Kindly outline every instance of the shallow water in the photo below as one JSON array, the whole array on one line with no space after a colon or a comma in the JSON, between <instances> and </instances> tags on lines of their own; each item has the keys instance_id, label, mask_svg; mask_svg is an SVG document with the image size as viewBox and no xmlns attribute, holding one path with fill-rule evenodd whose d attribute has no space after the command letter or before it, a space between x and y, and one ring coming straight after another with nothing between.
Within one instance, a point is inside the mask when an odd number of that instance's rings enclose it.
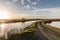
<instances>
[{"instance_id":1,"label":"shallow water","mask_svg":"<svg viewBox=\"0 0 60 40\"><path fill-rule=\"evenodd\" d=\"M60 22L53 22L49 25L52 25L54 27L60 28Z\"/></svg>"},{"instance_id":2,"label":"shallow water","mask_svg":"<svg viewBox=\"0 0 60 40\"><path fill-rule=\"evenodd\" d=\"M34 22L28 22L22 23L18 22L20 23L12 23L3 25L1 26L0 24L0 36L2 36L6 33L13 29L22 29L22 30L26 27L27 27L33 23Z\"/></svg>"}]
</instances>

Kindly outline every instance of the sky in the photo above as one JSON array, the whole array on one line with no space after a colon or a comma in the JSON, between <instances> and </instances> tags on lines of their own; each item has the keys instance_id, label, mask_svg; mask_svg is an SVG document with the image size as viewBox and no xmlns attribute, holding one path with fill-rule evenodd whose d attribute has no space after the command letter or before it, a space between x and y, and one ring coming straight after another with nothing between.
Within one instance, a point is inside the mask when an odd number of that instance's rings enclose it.
<instances>
[{"instance_id":1,"label":"sky","mask_svg":"<svg viewBox=\"0 0 60 40\"><path fill-rule=\"evenodd\" d=\"M0 7L4 8L8 10L13 13L20 14L25 14L28 15L26 14L32 15L45 16L55 16L59 17L60 15L60 0L0 0Z\"/></svg>"}]
</instances>

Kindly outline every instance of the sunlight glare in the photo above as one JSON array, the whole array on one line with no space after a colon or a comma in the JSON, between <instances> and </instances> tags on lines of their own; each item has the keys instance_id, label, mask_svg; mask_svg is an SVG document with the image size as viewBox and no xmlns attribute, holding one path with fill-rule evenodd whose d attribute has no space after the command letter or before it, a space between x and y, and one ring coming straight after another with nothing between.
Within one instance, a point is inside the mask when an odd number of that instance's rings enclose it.
<instances>
[{"instance_id":1,"label":"sunlight glare","mask_svg":"<svg viewBox=\"0 0 60 40\"><path fill-rule=\"evenodd\" d=\"M9 12L5 10L1 10L3 11L0 11L0 19L8 19L9 18L8 13Z\"/></svg>"},{"instance_id":2,"label":"sunlight glare","mask_svg":"<svg viewBox=\"0 0 60 40\"><path fill-rule=\"evenodd\" d=\"M4 33L4 28L7 26L4 24L2 24L0 25L1 29L1 33L0 34L3 35Z\"/></svg>"}]
</instances>

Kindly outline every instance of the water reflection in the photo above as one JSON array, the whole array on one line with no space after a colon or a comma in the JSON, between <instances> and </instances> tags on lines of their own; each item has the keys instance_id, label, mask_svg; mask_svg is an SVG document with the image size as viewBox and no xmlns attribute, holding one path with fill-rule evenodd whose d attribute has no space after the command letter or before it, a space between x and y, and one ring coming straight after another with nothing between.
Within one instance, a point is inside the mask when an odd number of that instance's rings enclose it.
<instances>
[{"instance_id":1,"label":"water reflection","mask_svg":"<svg viewBox=\"0 0 60 40\"><path fill-rule=\"evenodd\" d=\"M49 25L52 25L54 27L60 28L60 22L53 22Z\"/></svg>"},{"instance_id":2,"label":"water reflection","mask_svg":"<svg viewBox=\"0 0 60 40\"><path fill-rule=\"evenodd\" d=\"M0 37L2 34L2 36L8 32L12 29L21 28L22 30L26 27L27 27L33 23L34 22L27 22L23 23L19 22L20 23L15 23L3 24L0 25Z\"/></svg>"},{"instance_id":3,"label":"water reflection","mask_svg":"<svg viewBox=\"0 0 60 40\"><path fill-rule=\"evenodd\" d=\"M19 22L21 23L13 23L7 24L7 28L6 26L5 31L7 32L11 30L11 29L20 28L22 29L32 24L32 22L27 22L23 23ZM8 28L8 31L7 30Z\"/></svg>"}]
</instances>

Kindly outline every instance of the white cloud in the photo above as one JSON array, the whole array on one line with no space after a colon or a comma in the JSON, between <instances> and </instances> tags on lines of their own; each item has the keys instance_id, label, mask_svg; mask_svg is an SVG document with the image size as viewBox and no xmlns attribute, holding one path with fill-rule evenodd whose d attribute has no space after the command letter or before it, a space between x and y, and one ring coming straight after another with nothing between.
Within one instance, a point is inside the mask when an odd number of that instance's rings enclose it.
<instances>
[{"instance_id":1,"label":"white cloud","mask_svg":"<svg viewBox=\"0 0 60 40\"><path fill-rule=\"evenodd\" d=\"M21 4L24 4L24 0L21 0Z\"/></svg>"},{"instance_id":2,"label":"white cloud","mask_svg":"<svg viewBox=\"0 0 60 40\"><path fill-rule=\"evenodd\" d=\"M35 5L37 4L37 2L33 2L30 4Z\"/></svg>"},{"instance_id":3,"label":"white cloud","mask_svg":"<svg viewBox=\"0 0 60 40\"><path fill-rule=\"evenodd\" d=\"M60 7L56 7L58 8L51 8L39 9L34 10L36 11L40 11L45 12L43 11L48 11L52 13L60 13Z\"/></svg>"},{"instance_id":4,"label":"white cloud","mask_svg":"<svg viewBox=\"0 0 60 40\"><path fill-rule=\"evenodd\" d=\"M32 7L32 9L37 9L37 7Z\"/></svg>"},{"instance_id":5,"label":"white cloud","mask_svg":"<svg viewBox=\"0 0 60 40\"><path fill-rule=\"evenodd\" d=\"M30 3L32 3L31 0L26 0Z\"/></svg>"},{"instance_id":6,"label":"white cloud","mask_svg":"<svg viewBox=\"0 0 60 40\"><path fill-rule=\"evenodd\" d=\"M60 7L55 7L57 8L51 8L39 9L34 10L32 11L39 12L41 13L39 14L47 15L48 13L48 16L54 16L59 17L60 15Z\"/></svg>"},{"instance_id":7,"label":"white cloud","mask_svg":"<svg viewBox=\"0 0 60 40\"><path fill-rule=\"evenodd\" d=\"M26 0L30 3L32 4L30 5L36 5L37 3L38 2L33 2L30 0Z\"/></svg>"},{"instance_id":8,"label":"white cloud","mask_svg":"<svg viewBox=\"0 0 60 40\"><path fill-rule=\"evenodd\" d=\"M27 5L22 8L25 8L30 9L32 7L29 5Z\"/></svg>"},{"instance_id":9,"label":"white cloud","mask_svg":"<svg viewBox=\"0 0 60 40\"><path fill-rule=\"evenodd\" d=\"M30 5L25 6L28 8L26 9L30 9Z\"/></svg>"},{"instance_id":10,"label":"white cloud","mask_svg":"<svg viewBox=\"0 0 60 40\"><path fill-rule=\"evenodd\" d=\"M12 0L12 3L19 1L17 0Z\"/></svg>"},{"instance_id":11,"label":"white cloud","mask_svg":"<svg viewBox=\"0 0 60 40\"><path fill-rule=\"evenodd\" d=\"M7 1L4 3L11 4L17 2L19 0L13 0L10 2L11 1Z\"/></svg>"}]
</instances>

